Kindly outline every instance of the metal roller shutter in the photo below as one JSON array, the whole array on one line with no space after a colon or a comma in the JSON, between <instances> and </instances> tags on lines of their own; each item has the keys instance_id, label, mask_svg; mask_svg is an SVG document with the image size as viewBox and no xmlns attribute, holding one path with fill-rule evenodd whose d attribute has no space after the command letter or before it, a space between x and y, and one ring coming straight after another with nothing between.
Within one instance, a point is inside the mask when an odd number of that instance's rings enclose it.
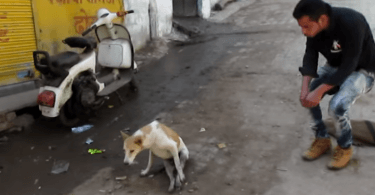
<instances>
[{"instance_id":1,"label":"metal roller shutter","mask_svg":"<svg viewBox=\"0 0 375 195\"><path fill-rule=\"evenodd\" d=\"M32 6L32 0L1 0L0 3L0 85L10 84L29 80L34 77L35 70L33 62L32 52L36 50L36 40L33 17Z\"/></svg>"}]
</instances>

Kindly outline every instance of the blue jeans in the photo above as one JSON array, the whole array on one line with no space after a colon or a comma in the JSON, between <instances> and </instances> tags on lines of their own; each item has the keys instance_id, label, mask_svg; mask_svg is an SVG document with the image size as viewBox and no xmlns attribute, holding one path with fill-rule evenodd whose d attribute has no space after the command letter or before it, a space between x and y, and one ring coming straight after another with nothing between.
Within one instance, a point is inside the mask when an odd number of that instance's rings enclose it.
<instances>
[{"instance_id":1,"label":"blue jeans","mask_svg":"<svg viewBox=\"0 0 375 195\"><path fill-rule=\"evenodd\" d=\"M338 145L343 148L347 148L351 146L353 138L351 132L352 128L348 114L351 106L359 96L368 92L371 90L374 84L374 80L373 73L369 74L368 72L364 71L355 71L346 78L340 85L340 87L337 93L335 93L329 103L329 107L328 111L330 116L334 119L335 123L336 123L337 131L341 130L341 134L337 141ZM318 106L310 109L312 116L314 125L312 129L316 131L316 138L328 138L329 136L326 128L323 122L322 117L322 113L319 104ZM325 66L319 67L317 73L320 77L313 80L310 85L310 89L311 91L317 88L323 83L337 71L337 69L326 64Z\"/></svg>"}]
</instances>

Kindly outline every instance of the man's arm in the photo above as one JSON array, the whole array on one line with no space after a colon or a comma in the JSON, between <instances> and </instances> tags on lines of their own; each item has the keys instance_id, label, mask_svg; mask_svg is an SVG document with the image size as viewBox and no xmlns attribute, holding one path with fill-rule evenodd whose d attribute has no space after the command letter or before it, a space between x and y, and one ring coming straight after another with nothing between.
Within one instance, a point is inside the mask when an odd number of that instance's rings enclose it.
<instances>
[{"instance_id":1,"label":"man's arm","mask_svg":"<svg viewBox=\"0 0 375 195\"><path fill-rule=\"evenodd\" d=\"M316 72L317 68L318 60L318 56L319 58L318 52L313 46L313 41L309 38L307 38L305 54L303 60L303 67L300 67L299 70L303 76L302 83L300 98L300 99L302 106L306 106L307 105L306 98L309 93L309 86L312 79L313 78L318 76Z\"/></svg>"},{"instance_id":2,"label":"man's arm","mask_svg":"<svg viewBox=\"0 0 375 195\"><path fill-rule=\"evenodd\" d=\"M318 77L317 72L317 68L319 55L318 51L314 48L313 43L315 42L311 39L313 38L307 38L305 52L303 60L303 66L299 68L300 73L304 76L309 76L313 78L317 78Z\"/></svg>"}]
</instances>

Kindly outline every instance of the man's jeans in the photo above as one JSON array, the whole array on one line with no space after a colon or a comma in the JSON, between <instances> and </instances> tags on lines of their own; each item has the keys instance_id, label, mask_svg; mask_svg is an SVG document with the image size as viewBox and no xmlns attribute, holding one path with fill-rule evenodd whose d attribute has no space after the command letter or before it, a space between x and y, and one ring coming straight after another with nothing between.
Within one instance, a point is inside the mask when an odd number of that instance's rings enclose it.
<instances>
[{"instance_id":1,"label":"man's jeans","mask_svg":"<svg viewBox=\"0 0 375 195\"><path fill-rule=\"evenodd\" d=\"M362 70L360 71L356 71L349 75L343 82L340 86L339 91L335 94L330 101L328 110L330 115L334 120L336 124L337 132L341 130L341 134L337 141L338 145L343 148L349 148L352 144L351 123L348 115L350 107L360 95L364 94L370 91L374 84L374 80L373 73L370 74L366 71ZM322 118L322 114L320 106L318 106L310 109L313 119L314 124L313 129L316 130L316 137L323 138L328 138L329 136L326 128L323 122ZM327 63L325 66L319 67L317 72L320 77L315 79L311 82L310 89L311 91L317 88L323 83L337 71L337 69L330 66Z\"/></svg>"}]
</instances>

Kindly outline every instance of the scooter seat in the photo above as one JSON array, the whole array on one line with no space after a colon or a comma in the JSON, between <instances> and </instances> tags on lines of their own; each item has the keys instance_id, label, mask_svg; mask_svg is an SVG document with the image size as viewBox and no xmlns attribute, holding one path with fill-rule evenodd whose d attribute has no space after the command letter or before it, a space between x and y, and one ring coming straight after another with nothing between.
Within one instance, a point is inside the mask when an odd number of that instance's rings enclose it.
<instances>
[{"instance_id":1,"label":"scooter seat","mask_svg":"<svg viewBox=\"0 0 375 195\"><path fill-rule=\"evenodd\" d=\"M51 60L52 66L67 69L69 69L78 63L79 63L80 59L80 55L78 53L70 51L66 51L58 54L51 57Z\"/></svg>"}]
</instances>

